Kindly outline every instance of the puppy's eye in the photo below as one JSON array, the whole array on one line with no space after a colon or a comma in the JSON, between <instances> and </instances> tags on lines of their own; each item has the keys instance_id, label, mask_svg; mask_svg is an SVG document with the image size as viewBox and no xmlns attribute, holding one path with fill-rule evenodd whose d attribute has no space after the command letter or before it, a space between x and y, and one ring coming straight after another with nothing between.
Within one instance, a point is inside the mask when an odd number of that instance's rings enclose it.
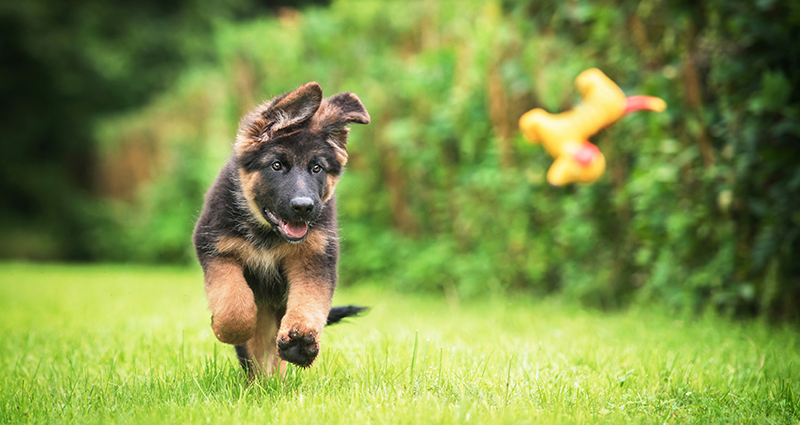
<instances>
[{"instance_id":1,"label":"puppy's eye","mask_svg":"<svg viewBox=\"0 0 800 425\"><path fill-rule=\"evenodd\" d=\"M317 164L312 167L312 171L315 173L319 173L322 169L322 167L318 164Z\"/></svg>"},{"instance_id":2,"label":"puppy's eye","mask_svg":"<svg viewBox=\"0 0 800 425\"><path fill-rule=\"evenodd\" d=\"M282 169L282 164L278 161L276 161L271 164L271 168L276 171L278 171Z\"/></svg>"}]
</instances>

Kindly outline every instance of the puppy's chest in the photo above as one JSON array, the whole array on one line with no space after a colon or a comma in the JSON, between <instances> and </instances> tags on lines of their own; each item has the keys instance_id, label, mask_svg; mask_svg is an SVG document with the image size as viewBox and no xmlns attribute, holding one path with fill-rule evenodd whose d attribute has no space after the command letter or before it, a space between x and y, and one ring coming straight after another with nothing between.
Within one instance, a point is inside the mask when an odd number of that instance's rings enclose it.
<instances>
[{"instance_id":1,"label":"puppy's chest","mask_svg":"<svg viewBox=\"0 0 800 425\"><path fill-rule=\"evenodd\" d=\"M253 269L245 266L243 270L244 276L249 286L253 292L256 302L260 305L262 304L269 305L277 309L284 308L288 299L289 287L289 283L284 273L276 266L267 270L263 269Z\"/></svg>"},{"instance_id":2,"label":"puppy's chest","mask_svg":"<svg viewBox=\"0 0 800 425\"><path fill-rule=\"evenodd\" d=\"M250 242L244 238L237 236L222 236L215 245L215 249L218 255L231 256L239 260L244 268L249 269L254 276L265 278L279 273L280 263L289 253L287 250L279 246L266 248Z\"/></svg>"},{"instance_id":3,"label":"puppy's chest","mask_svg":"<svg viewBox=\"0 0 800 425\"><path fill-rule=\"evenodd\" d=\"M277 246L268 248L260 247L238 236L222 236L215 245L215 249L219 255L234 257L242 264L244 276L250 287L253 291L257 301L279 306L285 303L288 292L288 282L283 269L282 264L286 257L292 254L292 249L284 246Z\"/></svg>"}]
</instances>

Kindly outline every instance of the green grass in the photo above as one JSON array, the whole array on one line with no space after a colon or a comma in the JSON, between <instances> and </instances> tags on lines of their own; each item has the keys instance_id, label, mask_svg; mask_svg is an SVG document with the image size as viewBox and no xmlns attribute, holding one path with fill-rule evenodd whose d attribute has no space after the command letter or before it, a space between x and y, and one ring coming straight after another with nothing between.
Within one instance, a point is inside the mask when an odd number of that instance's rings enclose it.
<instances>
[{"instance_id":1,"label":"green grass","mask_svg":"<svg viewBox=\"0 0 800 425\"><path fill-rule=\"evenodd\" d=\"M310 370L291 369L286 379L271 378L250 386L244 383L231 348L217 342L211 333L198 270L162 268L0 264L0 422L155 423L479 423L726 423L737 422L797 424L800 417L800 358L796 329L774 329L757 323L735 324L711 317L681 320L651 309L612 314L581 310L557 300L520 297L460 303L452 298L389 293L376 286L340 289L335 302L372 305L371 314L325 330L321 356Z\"/></svg>"}]
</instances>

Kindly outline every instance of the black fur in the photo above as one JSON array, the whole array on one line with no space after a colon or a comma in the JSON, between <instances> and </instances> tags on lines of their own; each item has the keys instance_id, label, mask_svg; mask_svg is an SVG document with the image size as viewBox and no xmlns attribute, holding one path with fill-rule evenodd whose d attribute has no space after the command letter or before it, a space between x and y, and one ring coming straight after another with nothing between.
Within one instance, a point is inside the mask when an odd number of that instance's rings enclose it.
<instances>
[{"instance_id":1,"label":"black fur","mask_svg":"<svg viewBox=\"0 0 800 425\"><path fill-rule=\"evenodd\" d=\"M238 345L234 347L240 364L246 373L251 373L253 369L253 365L251 359L251 357L245 345Z\"/></svg>"},{"instance_id":2,"label":"black fur","mask_svg":"<svg viewBox=\"0 0 800 425\"><path fill-rule=\"evenodd\" d=\"M327 325L331 325L339 322L345 318L358 315L369 310L367 307L358 306L352 305L347 306L343 306L333 307L329 313L327 320Z\"/></svg>"},{"instance_id":3,"label":"black fur","mask_svg":"<svg viewBox=\"0 0 800 425\"><path fill-rule=\"evenodd\" d=\"M350 93L342 93L323 100L318 84L310 83L295 91L282 95L262 104L242 119L233 154L224 166L207 194L203 210L195 228L193 239L198 258L205 273L216 260L231 259L241 265L244 278L254 295L256 305L270 308L276 315L279 323L286 311L287 297L291 286L283 260L270 263L270 252L277 252L287 243L305 243L310 234L320 236L314 240L324 240L325 246L302 259L306 269L311 269L316 283L328 289L331 296L338 280L337 267L339 253L335 198L330 178L337 180L343 171L346 152L347 126L351 123L369 123L369 116L358 98ZM364 311L362 306L333 307L328 314L327 325ZM284 360L308 366L316 355L316 351L303 357L288 348L280 353ZM252 356L245 345L237 345L235 351L244 369L252 368L249 362ZM225 239L242 241L233 251L220 250ZM241 243L246 243L250 248L241 248Z\"/></svg>"}]
</instances>

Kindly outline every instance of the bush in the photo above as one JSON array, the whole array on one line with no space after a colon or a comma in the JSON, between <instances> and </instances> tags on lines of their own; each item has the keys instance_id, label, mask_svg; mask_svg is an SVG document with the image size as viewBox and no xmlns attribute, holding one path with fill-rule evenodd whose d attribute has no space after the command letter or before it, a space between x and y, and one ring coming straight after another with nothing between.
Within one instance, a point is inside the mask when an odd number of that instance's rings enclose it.
<instances>
[{"instance_id":1,"label":"bush","mask_svg":"<svg viewBox=\"0 0 800 425\"><path fill-rule=\"evenodd\" d=\"M98 228L95 258L190 262L189 232L201 205L201 197L227 156L239 116L260 101L314 79L328 93L356 91L370 111L374 122L351 133L349 169L338 190L342 237L342 282L377 281L409 290L445 290L468 298L496 291L562 292L596 307L617 308L636 300L664 303L687 312L713 309L735 315L767 315L796 320L800 311L800 124L798 22L800 6L792 3L711 0L687 2L636 1L376 2L338 1L330 7L237 24L221 23L216 27L214 64L185 73L178 86L144 110L102 123L98 132L108 144L105 159L140 146L152 146L153 167L124 208L101 207L107 227ZM628 93L660 95L670 105L666 113L632 115L594 137L610 164L604 177L592 186L549 187L543 178L551 161L538 146L525 144L516 127L518 117L537 105L558 113L576 103L573 80L582 69L600 67ZM123 245L121 235L139 235Z\"/></svg>"}]
</instances>

